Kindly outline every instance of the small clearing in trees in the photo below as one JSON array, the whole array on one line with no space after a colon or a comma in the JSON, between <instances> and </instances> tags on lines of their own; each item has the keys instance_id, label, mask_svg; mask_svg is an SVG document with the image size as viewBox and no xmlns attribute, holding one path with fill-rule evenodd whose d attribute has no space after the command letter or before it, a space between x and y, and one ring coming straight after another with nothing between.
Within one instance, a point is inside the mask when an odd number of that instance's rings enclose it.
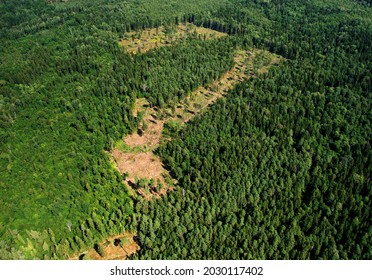
<instances>
[{"instance_id":1,"label":"small clearing in trees","mask_svg":"<svg viewBox=\"0 0 372 280\"><path fill-rule=\"evenodd\" d=\"M130 32L125 34L125 38L119 41L119 44L125 48L129 53L134 54L141 53L145 53L155 48L162 46L169 46L173 45L176 41L184 38L193 37L202 39L206 40L215 39L227 36L227 34L210 29L202 27L198 27L190 23L186 23L167 27L161 26L157 28L148 28L140 31L134 32Z\"/></svg>"},{"instance_id":2,"label":"small clearing in trees","mask_svg":"<svg viewBox=\"0 0 372 280\"><path fill-rule=\"evenodd\" d=\"M122 152L118 150L114 150L112 154L117 162L117 168L120 170L124 170L129 174L126 180L128 185L139 194L149 200L154 196L159 197L167 192L172 187L167 184L165 180L167 172L164 168L163 164L159 158L154 155L152 151L135 153L131 152Z\"/></svg>"},{"instance_id":3,"label":"small clearing in trees","mask_svg":"<svg viewBox=\"0 0 372 280\"><path fill-rule=\"evenodd\" d=\"M106 238L102 243L96 244L95 249L93 248L86 251L78 254L71 257L70 260L125 260L129 256L133 254L139 250L139 246L135 240L136 236L132 233L126 233L124 234L110 237ZM99 246L102 248L103 253L101 256L98 252L97 247Z\"/></svg>"}]
</instances>

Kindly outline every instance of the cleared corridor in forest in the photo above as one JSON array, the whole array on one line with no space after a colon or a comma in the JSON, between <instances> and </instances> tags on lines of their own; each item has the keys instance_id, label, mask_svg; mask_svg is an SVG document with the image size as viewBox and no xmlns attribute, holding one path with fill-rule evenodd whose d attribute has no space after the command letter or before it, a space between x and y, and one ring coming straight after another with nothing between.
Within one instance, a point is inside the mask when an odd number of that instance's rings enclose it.
<instances>
[{"instance_id":1,"label":"cleared corridor in forest","mask_svg":"<svg viewBox=\"0 0 372 280\"><path fill-rule=\"evenodd\" d=\"M200 87L175 106L171 108L162 108L150 107L146 99L142 98L137 100L134 112L134 116L142 115L142 124L135 133L126 136L123 140L118 142L112 151L112 156L116 166L120 173L127 173L126 182L132 195L138 194L149 200L153 197L159 198L173 188L176 183L165 168L160 158L155 155L154 151L162 141L167 141L171 139L164 133L168 129L173 129L178 130L195 116L201 113L217 100L226 95L231 88L238 83L260 73L267 71L271 65L278 63L281 59L280 57L263 50L245 51L236 51L234 59L235 63L233 68L224 74L220 79L215 81L206 87Z\"/></svg>"}]
</instances>

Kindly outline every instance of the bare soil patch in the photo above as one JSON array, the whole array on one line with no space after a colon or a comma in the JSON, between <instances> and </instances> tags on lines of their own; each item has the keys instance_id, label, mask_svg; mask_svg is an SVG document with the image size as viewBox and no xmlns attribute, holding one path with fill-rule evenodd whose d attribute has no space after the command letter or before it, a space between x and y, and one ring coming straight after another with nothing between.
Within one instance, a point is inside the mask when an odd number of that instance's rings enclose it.
<instances>
[{"instance_id":1,"label":"bare soil patch","mask_svg":"<svg viewBox=\"0 0 372 280\"><path fill-rule=\"evenodd\" d=\"M113 150L112 154L115 159L118 170L123 173L127 173L128 175L126 182L130 188L138 194L149 200L153 197L159 197L165 194L168 190L173 189L171 185L167 183L165 178L170 178L168 172L159 158L154 155L152 151L135 153L131 152L123 152L119 150Z\"/></svg>"}]
</instances>

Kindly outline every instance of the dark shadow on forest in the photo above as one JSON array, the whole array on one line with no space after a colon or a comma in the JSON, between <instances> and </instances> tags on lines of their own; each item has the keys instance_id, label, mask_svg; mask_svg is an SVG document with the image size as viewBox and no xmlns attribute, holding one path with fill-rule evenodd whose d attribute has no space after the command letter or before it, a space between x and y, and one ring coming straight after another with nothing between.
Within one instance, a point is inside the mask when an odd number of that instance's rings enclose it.
<instances>
[{"instance_id":1,"label":"dark shadow on forest","mask_svg":"<svg viewBox=\"0 0 372 280\"><path fill-rule=\"evenodd\" d=\"M167 170L170 175L174 180L176 177L175 173L170 169L171 168L166 165L167 164L162 163L162 167L166 170Z\"/></svg>"},{"instance_id":2,"label":"dark shadow on forest","mask_svg":"<svg viewBox=\"0 0 372 280\"><path fill-rule=\"evenodd\" d=\"M132 189L137 190L139 189L138 185L134 183L133 182L128 180L127 183Z\"/></svg>"}]
</instances>

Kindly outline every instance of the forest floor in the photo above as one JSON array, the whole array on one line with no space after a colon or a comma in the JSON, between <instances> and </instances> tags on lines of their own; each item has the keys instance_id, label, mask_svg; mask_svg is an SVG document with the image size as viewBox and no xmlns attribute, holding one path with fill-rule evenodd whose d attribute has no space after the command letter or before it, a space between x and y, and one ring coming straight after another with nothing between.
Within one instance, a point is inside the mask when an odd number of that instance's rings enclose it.
<instances>
[{"instance_id":1,"label":"forest floor","mask_svg":"<svg viewBox=\"0 0 372 280\"><path fill-rule=\"evenodd\" d=\"M157 48L161 46L169 46L173 45L176 41L183 38L192 37L199 37L206 40L220 38L228 35L227 34L210 29L202 27L198 27L190 23L182 24L166 27L161 26L157 28L149 28L139 31L126 33L125 38L119 41L119 44L125 48L127 52L134 54L147 52L152 49Z\"/></svg>"},{"instance_id":2,"label":"forest floor","mask_svg":"<svg viewBox=\"0 0 372 280\"><path fill-rule=\"evenodd\" d=\"M88 259L89 260L123 260L134 253L139 250L139 246L135 240L135 234L131 233L125 233L120 235L109 237L99 244L103 248L104 252L103 257L98 253L96 249L90 249L86 251L70 257L70 260Z\"/></svg>"},{"instance_id":3,"label":"forest floor","mask_svg":"<svg viewBox=\"0 0 372 280\"><path fill-rule=\"evenodd\" d=\"M166 108L160 109L155 107L150 108L149 104L146 99L142 98L137 100L133 114L137 116L140 112L143 116L142 127L139 127L137 132L126 136L123 140L117 142L111 154L116 166L120 173L127 174L126 180L130 193L134 196L137 194L150 201L153 197L159 198L173 188L177 182L172 178L159 157L154 152L163 141L169 141L166 131L169 126L179 129L194 117L201 113L218 99L226 95L234 85L255 75L267 71L271 65L276 64L282 59L278 56L262 50L255 50L253 51L237 51L234 58L235 64L233 68L227 72L219 79L215 81L206 87L200 87L172 108Z\"/></svg>"}]
</instances>

